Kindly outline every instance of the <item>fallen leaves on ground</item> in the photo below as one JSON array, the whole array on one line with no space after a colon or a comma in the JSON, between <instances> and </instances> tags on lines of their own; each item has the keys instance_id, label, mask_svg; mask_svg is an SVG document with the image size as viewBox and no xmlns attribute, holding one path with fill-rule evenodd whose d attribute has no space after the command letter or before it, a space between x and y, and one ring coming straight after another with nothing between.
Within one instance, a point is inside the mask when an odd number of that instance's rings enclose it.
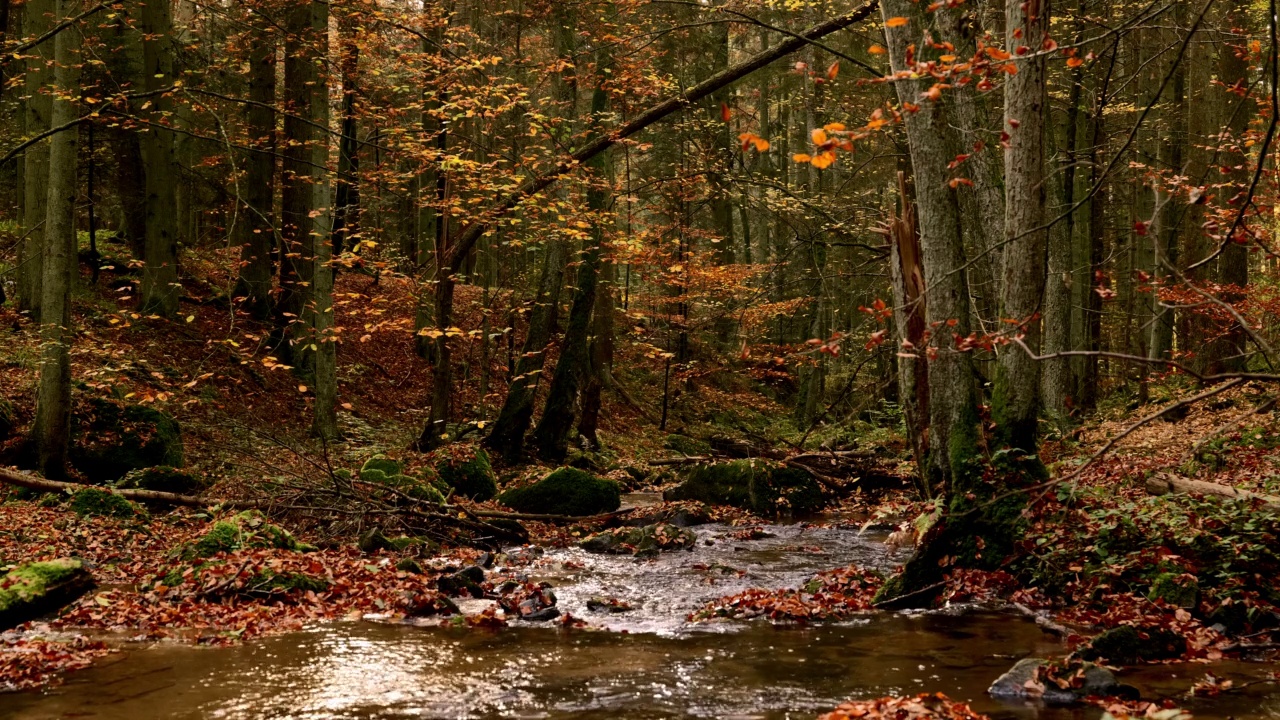
<instances>
[{"instance_id":1,"label":"fallen leaves on ground","mask_svg":"<svg viewBox=\"0 0 1280 720\"><path fill-rule=\"evenodd\" d=\"M690 616L690 620L705 620L715 618L726 618L741 620L765 617L772 621L785 622L830 621L842 620L871 610L873 598L883 583L883 579L879 574L853 566L821 572L800 588L777 590L750 589L740 593L715 600Z\"/></svg>"},{"instance_id":2,"label":"fallen leaves on ground","mask_svg":"<svg viewBox=\"0 0 1280 720\"><path fill-rule=\"evenodd\" d=\"M57 680L59 674L89 667L95 660L112 652L104 643L77 637L64 641L19 638L0 641L0 691L15 691L45 686Z\"/></svg>"}]
</instances>

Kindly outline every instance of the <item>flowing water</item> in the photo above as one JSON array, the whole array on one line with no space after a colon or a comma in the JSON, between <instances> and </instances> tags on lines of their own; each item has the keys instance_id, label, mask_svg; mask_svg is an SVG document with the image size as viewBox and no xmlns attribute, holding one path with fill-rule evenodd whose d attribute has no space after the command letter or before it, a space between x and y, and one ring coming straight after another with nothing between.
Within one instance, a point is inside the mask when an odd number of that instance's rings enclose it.
<instances>
[{"instance_id":1,"label":"flowing water","mask_svg":"<svg viewBox=\"0 0 1280 720\"><path fill-rule=\"evenodd\" d=\"M733 540L724 526L700 526L697 548L648 561L589 555L575 549L550 551L520 570L555 584L560 609L610 631L520 623L497 631L373 622L333 623L229 648L202 648L168 643L130 647L97 667L71 675L65 685L43 692L0 696L0 717L17 719L280 718L307 720L346 718L810 718L846 699L939 690L999 719L1094 720L1102 714L1097 709L1049 709L991 701L984 692L993 679L1023 656L1063 654L1059 644L1026 618L981 613L877 614L855 622L821 626L776 628L762 623L687 623L686 616L708 600L749 587L792 587L819 570L855 563L884 567L897 561L875 537L860 537L855 530L791 526L765 527L774 537L745 541ZM1280 697L1273 685L1260 684L1237 696L1182 703L1200 718L1280 719ZM1152 667L1126 673L1122 678L1154 698L1181 694L1206 671L1204 665ZM627 614L592 613L585 603L598 596L616 597L634 606ZM1219 663L1214 672L1242 680L1263 675L1267 667Z\"/></svg>"}]
</instances>

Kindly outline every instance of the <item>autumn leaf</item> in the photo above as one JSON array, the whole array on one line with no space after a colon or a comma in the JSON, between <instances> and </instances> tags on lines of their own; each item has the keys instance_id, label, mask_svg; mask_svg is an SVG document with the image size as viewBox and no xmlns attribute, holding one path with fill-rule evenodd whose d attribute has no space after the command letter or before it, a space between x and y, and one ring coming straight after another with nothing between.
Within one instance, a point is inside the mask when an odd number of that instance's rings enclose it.
<instances>
[{"instance_id":1,"label":"autumn leaf","mask_svg":"<svg viewBox=\"0 0 1280 720\"><path fill-rule=\"evenodd\" d=\"M825 169L835 162L836 156L833 151L827 150L813 157L810 162L815 167L819 169Z\"/></svg>"},{"instance_id":2,"label":"autumn leaf","mask_svg":"<svg viewBox=\"0 0 1280 720\"><path fill-rule=\"evenodd\" d=\"M720 110L721 108L721 117L723 121L727 123L731 120L731 111L729 107L726 103L721 103Z\"/></svg>"},{"instance_id":3,"label":"autumn leaf","mask_svg":"<svg viewBox=\"0 0 1280 720\"><path fill-rule=\"evenodd\" d=\"M828 136L825 130L818 128L811 131L811 139L815 145L824 145L828 140Z\"/></svg>"},{"instance_id":4,"label":"autumn leaf","mask_svg":"<svg viewBox=\"0 0 1280 720\"><path fill-rule=\"evenodd\" d=\"M798 163L809 163L812 159L810 155L802 153L798 153L793 155L793 160Z\"/></svg>"},{"instance_id":5,"label":"autumn leaf","mask_svg":"<svg viewBox=\"0 0 1280 720\"><path fill-rule=\"evenodd\" d=\"M896 16L887 19L885 22L885 27L892 28L901 27L907 25L909 21L906 17L900 16Z\"/></svg>"},{"instance_id":6,"label":"autumn leaf","mask_svg":"<svg viewBox=\"0 0 1280 720\"><path fill-rule=\"evenodd\" d=\"M1084 64L1084 60L1079 57L1072 57L1067 59L1066 63L1068 67L1072 68L1076 68L1080 67Z\"/></svg>"},{"instance_id":7,"label":"autumn leaf","mask_svg":"<svg viewBox=\"0 0 1280 720\"><path fill-rule=\"evenodd\" d=\"M839 69L839 60L831 64L828 68L826 72L826 76L828 80L834 81L838 75Z\"/></svg>"},{"instance_id":8,"label":"autumn leaf","mask_svg":"<svg viewBox=\"0 0 1280 720\"><path fill-rule=\"evenodd\" d=\"M882 46L878 44L872 44L868 49L868 53L872 55L879 55L886 54L887 50Z\"/></svg>"}]
</instances>

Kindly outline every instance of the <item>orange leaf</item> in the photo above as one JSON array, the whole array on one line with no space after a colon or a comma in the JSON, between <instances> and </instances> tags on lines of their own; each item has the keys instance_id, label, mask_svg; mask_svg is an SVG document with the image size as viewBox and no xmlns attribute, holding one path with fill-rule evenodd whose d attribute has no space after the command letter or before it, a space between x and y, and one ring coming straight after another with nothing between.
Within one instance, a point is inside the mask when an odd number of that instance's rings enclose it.
<instances>
[{"instance_id":1,"label":"orange leaf","mask_svg":"<svg viewBox=\"0 0 1280 720\"><path fill-rule=\"evenodd\" d=\"M831 64L828 68L826 74L827 79L834 81L838 75L839 69L839 62L837 61Z\"/></svg>"},{"instance_id":2,"label":"orange leaf","mask_svg":"<svg viewBox=\"0 0 1280 720\"><path fill-rule=\"evenodd\" d=\"M1067 66L1071 68L1078 68L1084 64L1084 60L1079 57L1071 57L1066 62Z\"/></svg>"},{"instance_id":3,"label":"orange leaf","mask_svg":"<svg viewBox=\"0 0 1280 720\"><path fill-rule=\"evenodd\" d=\"M823 129L829 132L839 132L843 131L847 128L844 124L837 122L832 122L834 123L829 123L823 126Z\"/></svg>"},{"instance_id":4,"label":"orange leaf","mask_svg":"<svg viewBox=\"0 0 1280 720\"><path fill-rule=\"evenodd\" d=\"M793 160L798 163L808 163L813 159L810 155L802 153L798 153L793 155Z\"/></svg>"},{"instance_id":5,"label":"orange leaf","mask_svg":"<svg viewBox=\"0 0 1280 720\"><path fill-rule=\"evenodd\" d=\"M731 112L729 106L725 103L721 103L721 117L724 122L729 122L731 119Z\"/></svg>"},{"instance_id":6,"label":"orange leaf","mask_svg":"<svg viewBox=\"0 0 1280 720\"><path fill-rule=\"evenodd\" d=\"M874 55L879 55L886 54L886 49L882 46L878 44L872 44L868 49L868 53Z\"/></svg>"},{"instance_id":7,"label":"orange leaf","mask_svg":"<svg viewBox=\"0 0 1280 720\"><path fill-rule=\"evenodd\" d=\"M887 19L885 22L885 27L892 28L901 27L907 25L909 21L906 17L896 16Z\"/></svg>"},{"instance_id":8,"label":"orange leaf","mask_svg":"<svg viewBox=\"0 0 1280 720\"><path fill-rule=\"evenodd\" d=\"M763 153L770 149L770 142L758 136L753 138L753 142L757 151Z\"/></svg>"},{"instance_id":9,"label":"orange leaf","mask_svg":"<svg viewBox=\"0 0 1280 720\"><path fill-rule=\"evenodd\" d=\"M827 142L828 138L826 131L818 127L811 132L811 138L815 145L821 145Z\"/></svg>"},{"instance_id":10,"label":"orange leaf","mask_svg":"<svg viewBox=\"0 0 1280 720\"><path fill-rule=\"evenodd\" d=\"M836 159L836 154L832 151L828 150L812 158L811 162L813 166L819 169L824 169L834 163Z\"/></svg>"}]
</instances>

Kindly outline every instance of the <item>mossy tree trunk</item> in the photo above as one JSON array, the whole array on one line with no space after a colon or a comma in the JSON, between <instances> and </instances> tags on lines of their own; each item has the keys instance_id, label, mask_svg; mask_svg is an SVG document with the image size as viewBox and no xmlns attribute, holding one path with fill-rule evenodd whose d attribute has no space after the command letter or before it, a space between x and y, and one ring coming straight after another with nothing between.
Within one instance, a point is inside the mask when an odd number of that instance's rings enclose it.
<instances>
[{"instance_id":1,"label":"mossy tree trunk","mask_svg":"<svg viewBox=\"0 0 1280 720\"><path fill-rule=\"evenodd\" d=\"M931 485L943 490L943 512L901 574L888 582L880 598L927 603L932 597L928 590L938 585L949 566L979 566L1000 560L1012 541L1022 506L1019 495L998 501L1004 486L986 471L976 378L971 353L957 349L957 339L969 336L971 312L964 267L966 261L961 228L961 205L947 165L958 152L958 136L949 117L951 99L919 101L931 80L908 78L895 82L900 102L920 103L920 111L904 115L915 187L921 254L926 292L925 325L940 329L920 351L928 359L929 453L923 468ZM881 0L883 18L907 17L908 24L885 29L892 69L896 72L905 70L909 44L916 43L936 19L920 5L907 0ZM934 49L917 59L927 61Z\"/></svg>"},{"instance_id":2,"label":"mossy tree trunk","mask_svg":"<svg viewBox=\"0 0 1280 720\"><path fill-rule=\"evenodd\" d=\"M41 357L36 414L33 432L38 455L38 470L47 477L58 478L65 476L70 441L71 377L69 349L73 338L71 327L71 293L78 267L76 251L75 203L77 190L77 162L78 126L53 135L50 145L43 254L41 292ZM57 33L55 40L53 101L50 118L51 127L69 124L79 111L75 100L80 76L79 33L72 29ZM57 0L54 18L65 18L75 15L77 4L72 0Z\"/></svg>"}]
</instances>

